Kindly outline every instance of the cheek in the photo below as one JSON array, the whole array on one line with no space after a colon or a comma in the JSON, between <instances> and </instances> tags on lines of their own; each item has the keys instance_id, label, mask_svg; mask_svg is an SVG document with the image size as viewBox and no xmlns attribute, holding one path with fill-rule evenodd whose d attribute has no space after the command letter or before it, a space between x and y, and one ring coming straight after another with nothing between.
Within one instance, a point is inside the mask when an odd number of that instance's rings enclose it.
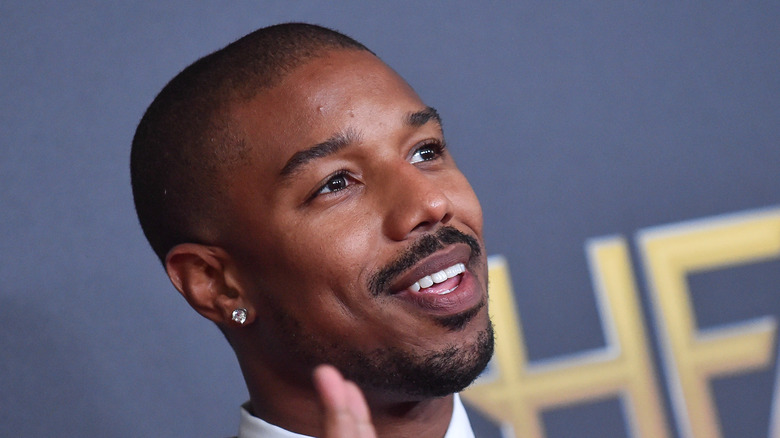
<instances>
[{"instance_id":1,"label":"cheek","mask_svg":"<svg viewBox=\"0 0 780 438\"><path fill-rule=\"evenodd\" d=\"M450 192L449 196L454 206L456 214L456 219L463 222L478 234L482 238L482 229L483 219L481 206L477 197L464 175L460 174L449 186L455 189Z\"/></svg>"},{"instance_id":2,"label":"cheek","mask_svg":"<svg viewBox=\"0 0 780 438\"><path fill-rule=\"evenodd\" d=\"M275 289L272 297L284 311L296 320L304 331L321 337L342 336L346 333L353 333L376 311L368 297L367 285L377 254L377 248L371 243L376 241L369 231L370 227L358 220L343 219L336 221L329 221L327 226L319 221L312 221L306 232L301 231L279 240L280 250L276 253L272 271L267 271L268 279L267 286Z\"/></svg>"},{"instance_id":3,"label":"cheek","mask_svg":"<svg viewBox=\"0 0 780 438\"><path fill-rule=\"evenodd\" d=\"M365 288L362 282L367 266L371 266L373 259L370 255L376 251L371 219L350 210L324 215L292 227L296 231L281 233L276 245L279 250L273 255L276 259L273 264L278 267L276 275L278 279L310 289L336 294L344 301L345 292L359 286Z\"/></svg>"},{"instance_id":4,"label":"cheek","mask_svg":"<svg viewBox=\"0 0 780 438\"><path fill-rule=\"evenodd\" d=\"M312 263L320 262L317 269L321 269L325 276L322 280L336 297L345 304L361 299L367 290L368 279L378 264L377 260L380 256L380 249L378 232L379 228L372 217L368 215L351 214L340 219L341 225L328 235L323 237L322 248L326 258L322 260L311 260Z\"/></svg>"}]
</instances>

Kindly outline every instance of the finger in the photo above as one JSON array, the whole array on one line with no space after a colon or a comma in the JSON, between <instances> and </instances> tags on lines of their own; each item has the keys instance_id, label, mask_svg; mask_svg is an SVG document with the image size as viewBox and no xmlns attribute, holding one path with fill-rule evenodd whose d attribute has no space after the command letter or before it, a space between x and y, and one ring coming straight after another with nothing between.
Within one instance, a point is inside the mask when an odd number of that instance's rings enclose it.
<instances>
[{"instance_id":1,"label":"finger","mask_svg":"<svg viewBox=\"0 0 780 438\"><path fill-rule=\"evenodd\" d=\"M315 387L319 394L324 407L326 411L337 411L346 409L346 382L338 371L333 367L329 365L320 365L315 370L313 375Z\"/></svg>"},{"instance_id":2,"label":"finger","mask_svg":"<svg viewBox=\"0 0 780 438\"><path fill-rule=\"evenodd\" d=\"M325 438L375 438L375 432L370 420L369 410L361 391L354 383L345 380L336 369L328 365L323 365L314 370L314 382L323 406L323 432L321 436Z\"/></svg>"},{"instance_id":3,"label":"finger","mask_svg":"<svg viewBox=\"0 0 780 438\"><path fill-rule=\"evenodd\" d=\"M353 416L358 436L367 438L376 436L375 431L370 416L370 412L362 392L357 385L350 381L346 381L346 402L349 412Z\"/></svg>"},{"instance_id":4,"label":"finger","mask_svg":"<svg viewBox=\"0 0 780 438\"><path fill-rule=\"evenodd\" d=\"M359 437L355 420L350 415L347 402L347 384L339 372L331 366L323 365L315 368L314 377L315 387L319 393L323 408L322 431L321 438L348 438Z\"/></svg>"}]
</instances>

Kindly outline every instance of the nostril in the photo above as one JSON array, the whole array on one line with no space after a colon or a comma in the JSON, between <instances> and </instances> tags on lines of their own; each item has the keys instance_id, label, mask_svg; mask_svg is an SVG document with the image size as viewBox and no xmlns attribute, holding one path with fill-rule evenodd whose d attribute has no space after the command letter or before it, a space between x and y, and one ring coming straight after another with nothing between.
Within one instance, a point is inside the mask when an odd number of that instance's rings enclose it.
<instances>
[{"instance_id":1,"label":"nostril","mask_svg":"<svg viewBox=\"0 0 780 438\"><path fill-rule=\"evenodd\" d=\"M426 211L421 215L420 220L412 230L413 231L426 231L434 228L441 224L446 224L450 222L452 215L449 202L445 197L434 202L430 202Z\"/></svg>"},{"instance_id":2,"label":"nostril","mask_svg":"<svg viewBox=\"0 0 780 438\"><path fill-rule=\"evenodd\" d=\"M418 224L414 227L412 231L425 231L431 229L435 226L435 223L434 223L430 221L425 221L427 222L422 222Z\"/></svg>"},{"instance_id":3,"label":"nostril","mask_svg":"<svg viewBox=\"0 0 780 438\"><path fill-rule=\"evenodd\" d=\"M410 234L417 234L435 229L444 224L448 223L453 219L454 207L448 195L447 184L435 174L428 174L413 166L406 166L399 169L388 182L386 186L388 190L383 192L382 203L386 213L385 229L388 236L394 240L402 240L410 237Z\"/></svg>"}]
</instances>

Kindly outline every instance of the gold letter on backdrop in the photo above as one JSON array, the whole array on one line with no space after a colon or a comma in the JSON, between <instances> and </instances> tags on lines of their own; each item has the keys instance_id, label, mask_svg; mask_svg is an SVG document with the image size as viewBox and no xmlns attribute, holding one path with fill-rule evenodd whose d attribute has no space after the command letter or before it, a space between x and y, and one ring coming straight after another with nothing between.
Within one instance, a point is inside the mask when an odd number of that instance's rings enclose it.
<instances>
[{"instance_id":1,"label":"gold letter on backdrop","mask_svg":"<svg viewBox=\"0 0 780 438\"><path fill-rule=\"evenodd\" d=\"M653 300L673 409L681 436L685 438L716 438L721 436L720 426L709 383L712 377L764 368L770 365L776 334L776 320L769 316L702 332L697 329L686 276L691 273L712 270L780 257L780 208L768 211L744 213L723 218L696 221L642 230L637 234L645 260L650 295ZM780 437L774 414L769 434L774 438ZM774 403L778 402L776 393Z\"/></svg>"},{"instance_id":2,"label":"gold letter on backdrop","mask_svg":"<svg viewBox=\"0 0 780 438\"><path fill-rule=\"evenodd\" d=\"M607 346L603 348L533 364L528 362L520 322L515 309L514 298L507 265L503 258L493 257L490 262L490 309L497 335L496 353L488 375L481 378L464 393L465 398L501 424L505 437L540 438L544 436L540 414L545 408L618 396L622 400L630 435L639 438L666 438L668 432L659 395L626 245L623 239L616 237L588 241L586 248Z\"/></svg>"}]
</instances>

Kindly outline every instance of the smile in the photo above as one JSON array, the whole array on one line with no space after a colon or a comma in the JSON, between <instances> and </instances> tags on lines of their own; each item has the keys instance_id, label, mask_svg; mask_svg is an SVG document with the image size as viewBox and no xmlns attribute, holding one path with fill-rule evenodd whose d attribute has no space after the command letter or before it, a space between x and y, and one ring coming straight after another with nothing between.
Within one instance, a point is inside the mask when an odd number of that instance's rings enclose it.
<instances>
[{"instance_id":1,"label":"smile","mask_svg":"<svg viewBox=\"0 0 780 438\"><path fill-rule=\"evenodd\" d=\"M390 288L392 296L404 302L409 306L425 313L445 318L467 312L484 304L485 292L475 276L469 269L473 261L471 248L467 244L461 243L451 244L421 260L394 281Z\"/></svg>"},{"instance_id":2,"label":"smile","mask_svg":"<svg viewBox=\"0 0 780 438\"><path fill-rule=\"evenodd\" d=\"M436 284L440 284L465 272L465 263L457 263L444 269L423 277L418 280L409 287L410 290L414 292L418 292L422 289L426 289ZM440 295L445 295L457 289L458 285L456 285L452 288L438 291L436 293Z\"/></svg>"}]
</instances>

